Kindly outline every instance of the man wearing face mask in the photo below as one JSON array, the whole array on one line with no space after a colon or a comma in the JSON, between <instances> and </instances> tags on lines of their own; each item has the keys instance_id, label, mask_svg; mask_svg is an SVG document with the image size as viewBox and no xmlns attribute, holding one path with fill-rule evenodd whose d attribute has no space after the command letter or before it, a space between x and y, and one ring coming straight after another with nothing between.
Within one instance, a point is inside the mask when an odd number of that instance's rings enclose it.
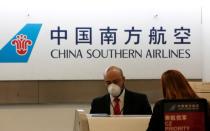
<instances>
[{"instance_id":1,"label":"man wearing face mask","mask_svg":"<svg viewBox=\"0 0 210 131\"><path fill-rule=\"evenodd\" d=\"M105 70L104 75L104 80L107 87L108 93L109 94L103 95L105 96L95 98L92 102L91 104L91 108L90 113L93 114L102 114L121 115L135 115L150 114L152 113L151 108L146 95L129 91L130 90L126 89L124 84L125 82L125 78L122 71L119 67L113 66L111 66Z\"/></svg>"}]
</instances>

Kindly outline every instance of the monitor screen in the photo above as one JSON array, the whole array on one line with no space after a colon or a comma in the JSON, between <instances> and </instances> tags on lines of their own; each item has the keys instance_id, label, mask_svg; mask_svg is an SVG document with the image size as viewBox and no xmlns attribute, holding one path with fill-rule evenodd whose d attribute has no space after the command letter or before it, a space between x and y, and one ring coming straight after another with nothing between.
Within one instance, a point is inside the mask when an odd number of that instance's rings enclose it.
<instances>
[{"instance_id":1,"label":"monitor screen","mask_svg":"<svg viewBox=\"0 0 210 131\"><path fill-rule=\"evenodd\" d=\"M81 109L77 109L76 111L75 109L75 114L74 127L73 131L89 131L89 128L88 121L85 111Z\"/></svg>"}]
</instances>

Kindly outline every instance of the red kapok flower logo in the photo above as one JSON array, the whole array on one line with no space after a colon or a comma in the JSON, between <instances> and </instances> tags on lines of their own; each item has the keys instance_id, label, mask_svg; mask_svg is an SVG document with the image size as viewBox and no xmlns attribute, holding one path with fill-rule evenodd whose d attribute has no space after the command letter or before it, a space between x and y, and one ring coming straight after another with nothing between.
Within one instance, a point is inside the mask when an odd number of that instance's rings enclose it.
<instances>
[{"instance_id":1,"label":"red kapok flower logo","mask_svg":"<svg viewBox=\"0 0 210 131\"><path fill-rule=\"evenodd\" d=\"M29 39L27 39L27 36L22 34L19 35L18 36L17 34L16 39L12 40L11 44L14 46L16 46L16 52L17 54L22 56L26 54L27 54L28 50L28 46L31 46L32 45L32 41Z\"/></svg>"}]
</instances>

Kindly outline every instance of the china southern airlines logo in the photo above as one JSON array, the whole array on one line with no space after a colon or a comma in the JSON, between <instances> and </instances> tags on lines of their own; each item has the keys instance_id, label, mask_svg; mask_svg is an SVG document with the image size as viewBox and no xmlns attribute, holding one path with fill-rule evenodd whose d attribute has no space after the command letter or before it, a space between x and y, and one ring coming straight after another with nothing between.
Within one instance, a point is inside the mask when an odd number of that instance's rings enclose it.
<instances>
[{"instance_id":1,"label":"china southern airlines logo","mask_svg":"<svg viewBox=\"0 0 210 131\"><path fill-rule=\"evenodd\" d=\"M18 38L11 41L13 42L11 42L13 46L16 46L16 53L19 55L25 55L26 54L28 50L28 46L31 46L32 45L32 41L28 39L27 40L27 36L22 34L21 35L17 35L16 38Z\"/></svg>"},{"instance_id":2,"label":"china southern airlines logo","mask_svg":"<svg viewBox=\"0 0 210 131\"><path fill-rule=\"evenodd\" d=\"M1 49L0 50L0 63L23 63L28 62L28 60L30 56L41 28L42 24L26 24L9 42Z\"/></svg>"}]
</instances>

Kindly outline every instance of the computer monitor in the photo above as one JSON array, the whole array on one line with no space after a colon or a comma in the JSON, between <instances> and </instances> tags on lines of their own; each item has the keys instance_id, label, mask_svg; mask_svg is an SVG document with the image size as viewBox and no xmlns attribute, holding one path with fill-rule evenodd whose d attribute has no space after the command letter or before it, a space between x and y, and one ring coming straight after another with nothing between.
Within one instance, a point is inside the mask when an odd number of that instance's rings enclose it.
<instances>
[{"instance_id":1,"label":"computer monitor","mask_svg":"<svg viewBox=\"0 0 210 131\"><path fill-rule=\"evenodd\" d=\"M207 101L204 99L188 99L184 100L164 100L162 110L163 108L163 120L164 120L162 124L164 125L163 128L164 131L176 131L174 130L181 131L207 131L207 113L208 108Z\"/></svg>"},{"instance_id":2,"label":"computer monitor","mask_svg":"<svg viewBox=\"0 0 210 131\"><path fill-rule=\"evenodd\" d=\"M89 128L88 121L85 111L81 109L77 109L76 108L75 113L74 127L73 131L89 131Z\"/></svg>"}]
</instances>

